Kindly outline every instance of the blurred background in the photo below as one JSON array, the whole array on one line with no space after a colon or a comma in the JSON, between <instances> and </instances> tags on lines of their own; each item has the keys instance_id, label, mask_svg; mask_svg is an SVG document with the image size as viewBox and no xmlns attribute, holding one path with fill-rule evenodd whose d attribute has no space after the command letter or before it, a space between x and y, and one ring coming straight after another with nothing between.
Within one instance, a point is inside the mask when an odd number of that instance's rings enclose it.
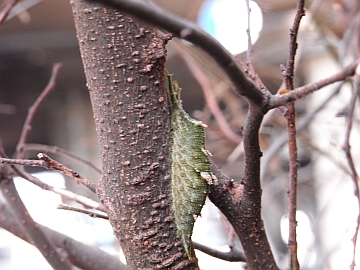
<instances>
[{"instance_id":1,"label":"blurred background","mask_svg":"<svg viewBox=\"0 0 360 270\"><path fill-rule=\"evenodd\" d=\"M0 134L3 145L8 156L13 155L28 110L46 85L50 77L52 65L57 62L63 63L57 82L57 86L40 108L35 118L28 142L58 146L86 159L100 167L99 152L89 97L87 90L69 1L49 0L23 0L15 8L12 17L0 27ZM351 82L330 86L296 103L299 133L299 167L298 224L299 258L301 269L345 269L350 265L352 257L352 242L358 210L348 167L341 147L344 142L345 128L345 112L351 97ZM237 182L241 179L243 167L243 156L241 138L241 128L245 119L247 108L245 100L235 94L226 76L207 55L189 44L175 39L168 44L167 68L183 89L182 94L184 108L194 117L207 124L207 147L213 155L214 161ZM359 3L355 0L307 0L307 16L303 19L300 32L295 81L296 87L330 76L342 67L358 58L359 46ZM273 110L266 115L260 136L262 149L263 214L269 239L280 267L287 268L287 217L288 157L286 149L286 123L279 110ZM250 25L253 48L252 56L255 69L265 86L274 94L280 89L283 81L280 65L285 65L288 53L289 33L296 10L296 1L266 0L250 1ZM247 6L245 0L188 0L176 1L156 0L155 3L170 11L195 22L222 42L224 46L246 64L248 39L247 34ZM25 198L29 187L19 178L17 185L35 220L50 227L55 227L83 242L99 246L110 252L117 253L119 248L108 223L56 209L61 198L47 198L49 192L38 190L38 203ZM224 250L228 247L228 232L224 224L224 219L216 208L207 202L202 217L198 219L193 236L195 241ZM25 269L18 257L20 240L15 240L2 229L0 233L0 269ZM227 263L198 253L201 269L239 269L241 263ZM61 156L52 156L94 182L98 182L100 175L90 168ZM85 196L95 197L72 180L52 174L51 181ZM359 115L356 110L351 143L355 162L359 162ZM39 261L42 255L32 256L24 261L29 265L37 265L36 269L50 269L45 263ZM40 169L28 168L32 172L48 178ZM34 158L38 152L29 150L26 157ZM64 220L74 225L66 232ZM45 200L49 202L50 210L43 209ZM8 0L1 0L0 9L6 4ZM47 224L52 219L56 224ZM235 238L235 245L241 245ZM78 227L81 234L74 231Z\"/></svg>"}]
</instances>

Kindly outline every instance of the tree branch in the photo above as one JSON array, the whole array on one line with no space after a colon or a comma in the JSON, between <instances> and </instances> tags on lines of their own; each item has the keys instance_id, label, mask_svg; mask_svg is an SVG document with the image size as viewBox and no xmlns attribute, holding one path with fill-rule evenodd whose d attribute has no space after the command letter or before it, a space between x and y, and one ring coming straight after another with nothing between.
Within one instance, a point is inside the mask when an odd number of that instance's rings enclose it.
<instances>
[{"instance_id":1,"label":"tree branch","mask_svg":"<svg viewBox=\"0 0 360 270\"><path fill-rule=\"evenodd\" d=\"M289 158L289 189L288 193L289 201L289 228L288 247L290 259L289 262L289 266L291 270L297 270L300 268L297 256L297 244L296 231L297 223L296 219L297 201L297 181L298 175L297 171L298 165L297 142L296 133L297 135L295 116L296 115L294 102L290 102L283 111L285 111L284 116L287 122ZM294 87L294 78L295 58L298 45L297 42L297 38L301 20L305 13L304 4L305 6L305 0L298 0L297 5L297 10L290 34L289 53L288 55L287 66L284 74L285 80L286 89L293 91Z\"/></svg>"},{"instance_id":2,"label":"tree branch","mask_svg":"<svg viewBox=\"0 0 360 270\"><path fill-rule=\"evenodd\" d=\"M284 133L277 137L276 140L271 143L271 145L264 153L261 164L261 180L266 176L268 171L268 167L273 157L278 154L280 149L287 143L288 139L288 135L284 131ZM297 132L300 132L309 125L314 118L317 113L321 110L338 94L340 90L344 83L339 84L336 88L332 89L330 94L314 108L300 119L298 120L297 125Z\"/></svg>"},{"instance_id":3,"label":"tree branch","mask_svg":"<svg viewBox=\"0 0 360 270\"><path fill-rule=\"evenodd\" d=\"M53 242L57 249L65 251L68 259L73 265L81 269L92 270L96 270L100 269L105 270L126 270L126 265L120 262L118 258L107 253L97 248L85 245L67 236L35 222L35 226L41 229L52 242ZM1 227L30 244L32 244L31 240L26 235L20 224L17 221L7 206L0 199L0 227Z\"/></svg>"},{"instance_id":4,"label":"tree branch","mask_svg":"<svg viewBox=\"0 0 360 270\"><path fill-rule=\"evenodd\" d=\"M22 148L26 141L29 133L31 129L31 124L38 109L41 104L45 99L51 92L55 88L56 84L56 80L58 73L58 72L62 65L61 63L57 63L53 65L52 73L49 81L47 85L43 91L34 103L29 109L26 120L25 120L21 134L16 149L16 154L18 158L24 158L24 154Z\"/></svg>"},{"instance_id":5,"label":"tree branch","mask_svg":"<svg viewBox=\"0 0 360 270\"><path fill-rule=\"evenodd\" d=\"M103 212L107 211L106 207L102 204L94 201L88 198L74 193L70 191L59 188L56 188L43 182L37 178L28 173L18 166L13 164L14 160L7 157L0 147L0 151L1 163L11 164L11 167L14 171L14 173L23 178L42 189L50 191L75 201L87 207L93 208ZM42 162L44 161L30 160L24 160L18 159L17 161L23 165L36 164L36 166ZM1 139L0 144L1 146Z\"/></svg>"},{"instance_id":6,"label":"tree branch","mask_svg":"<svg viewBox=\"0 0 360 270\"><path fill-rule=\"evenodd\" d=\"M78 173L68 168L62 164L56 161L45 154L39 152L38 157L38 158L44 161L46 165L45 167L51 169L61 172L63 174L68 176L73 179L77 181L78 185L80 183L89 189L93 192L96 193L97 184L93 183L89 180L83 177Z\"/></svg>"},{"instance_id":7,"label":"tree branch","mask_svg":"<svg viewBox=\"0 0 360 270\"><path fill-rule=\"evenodd\" d=\"M353 123L353 119L355 108L356 102L358 98L360 91L360 71L358 68L356 72L355 81L354 92L352 93L352 97L349 106L347 110L346 121L345 140L342 149L344 151L351 173L351 177L353 181L354 185L354 193L357 199L358 205L358 211L357 222L354 235L352 239L353 245L353 255L352 262L349 269L353 270L356 266L355 259L358 235L360 227L360 196L359 177L355 165L351 152L350 137Z\"/></svg>"},{"instance_id":8,"label":"tree branch","mask_svg":"<svg viewBox=\"0 0 360 270\"><path fill-rule=\"evenodd\" d=\"M21 150L25 151L48 152L69 158L80 162L90 167L96 171L96 172L101 173L101 170L96 166L92 163L80 157L75 155L68 151L59 147L41 144L37 144L25 143L21 148Z\"/></svg>"},{"instance_id":9,"label":"tree branch","mask_svg":"<svg viewBox=\"0 0 360 270\"><path fill-rule=\"evenodd\" d=\"M8 2L2 10L0 10L0 25L2 25L6 20L12 8L17 4L18 0L12 0Z\"/></svg>"},{"instance_id":10,"label":"tree branch","mask_svg":"<svg viewBox=\"0 0 360 270\"><path fill-rule=\"evenodd\" d=\"M226 261L233 262L246 262L246 258L244 253L235 247L230 247L230 251L226 252L223 252L209 247L196 242L193 242L193 244L194 248L209 255Z\"/></svg>"},{"instance_id":11,"label":"tree branch","mask_svg":"<svg viewBox=\"0 0 360 270\"><path fill-rule=\"evenodd\" d=\"M356 69L360 62L360 58L358 60L351 64L329 77L321 80L317 82L308 84L297 88L292 91L282 94L272 95L269 101L268 105L268 109L272 109L281 106L285 105L290 102L297 100L306 96L326 86L339 81L342 81L347 78L354 75Z\"/></svg>"},{"instance_id":12,"label":"tree branch","mask_svg":"<svg viewBox=\"0 0 360 270\"><path fill-rule=\"evenodd\" d=\"M243 132L245 155L245 168L244 175L240 184L232 182L232 179L225 175L213 164L211 169L218 179L219 185L210 185L209 199L218 207L227 218L233 227L239 237L244 249L246 256L248 265L250 269L278 269L268 242L261 216L261 196L260 171L260 158L262 154L259 147L259 142L258 133L263 117L263 113L261 109L254 105L250 104L250 106Z\"/></svg>"},{"instance_id":13,"label":"tree branch","mask_svg":"<svg viewBox=\"0 0 360 270\"><path fill-rule=\"evenodd\" d=\"M108 216L103 214L94 212L89 210L80 208L67 205L63 204L59 204L57 208L58 209L73 211L75 212L82 213L94 218L100 218L108 220Z\"/></svg>"},{"instance_id":14,"label":"tree branch","mask_svg":"<svg viewBox=\"0 0 360 270\"><path fill-rule=\"evenodd\" d=\"M0 158L0 163L13 165L30 166L43 167L48 169L52 169L60 172L63 174L68 176L79 183L83 184L85 186L95 193L96 193L96 189L97 185L96 184L91 182L90 180L86 179L76 172L70 169L46 155L42 153L38 154L38 156L41 160L18 159Z\"/></svg>"},{"instance_id":15,"label":"tree branch","mask_svg":"<svg viewBox=\"0 0 360 270\"><path fill-rule=\"evenodd\" d=\"M180 46L177 46L180 53L188 67L192 72L193 75L201 86L206 102L206 103L214 117L219 126L221 131L225 136L225 137L234 142L239 143L242 141L242 137L235 133L232 129L230 125L227 121L220 108L217 102L210 83L206 77L204 73L197 65L195 61L189 53Z\"/></svg>"},{"instance_id":16,"label":"tree branch","mask_svg":"<svg viewBox=\"0 0 360 270\"><path fill-rule=\"evenodd\" d=\"M70 263L66 257L58 251L51 241L36 224L28 212L25 206L20 198L13 182L12 176L10 172L9 166L5 165L0 165L0 189L3 195L11 209L12 212L17 221L17 223L21 225L22 229L30 240L32 244L36 246L41 253L51 266L55 269L67 269L71 270L72 268Z\"/></svg>"}]
</instances>

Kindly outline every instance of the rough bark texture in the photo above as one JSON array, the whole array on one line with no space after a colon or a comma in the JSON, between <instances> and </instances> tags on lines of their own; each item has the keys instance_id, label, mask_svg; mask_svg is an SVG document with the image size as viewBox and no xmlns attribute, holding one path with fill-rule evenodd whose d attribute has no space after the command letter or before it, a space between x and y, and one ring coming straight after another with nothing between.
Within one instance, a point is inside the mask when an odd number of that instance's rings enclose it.
<instances>
[{"instance_id":1,"label":"rough bark texture","mask_svg":"<svg viewBox=\"0 0 360 270\"><path fill-rule=\"evenodd\" d=\"M171 107L164 73L165 55L165 41L154 28L145 23L125 14L99 4L88 3L81 0L74 0L72 4L79 43L92 104L102 157L102 177L98 189L99 196L108 209L109 218L115 233L120 242L127 261L128 269L158 269L162 268L173 269L196 269L197 265L187 259L180 241L176 237L176 230L170 210L170 140L169 135L171 126L170 121Z\"/></svg>"}]
</instances>

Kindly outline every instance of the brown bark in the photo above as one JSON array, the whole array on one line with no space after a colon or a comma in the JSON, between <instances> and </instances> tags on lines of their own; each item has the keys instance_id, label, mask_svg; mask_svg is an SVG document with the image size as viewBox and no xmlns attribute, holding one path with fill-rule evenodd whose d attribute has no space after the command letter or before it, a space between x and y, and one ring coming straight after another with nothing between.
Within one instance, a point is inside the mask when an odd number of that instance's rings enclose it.
<instances>
[{"instance_id":1,"label":"brown bark","mask_svg":"<svg viewBox=\"0 0 360 270\"><path fill-rule=\"evenodd\" d=\"M164 68L166 52L165 47L166 41L154 28L139 20L108 7L79 0L74 0L72 4L79 43L92 104L101 152L102 162L102 177L98 187L98 195L106 206L112 226L126 257L128 269L196 269L197 265L187 259L179 241L176 237L176 230L170 210L170 161L169 157L170 139L170 102L164 74Z\"/></svg>"},{"instance_id":2,"label":"brown bark","mask_svg":"<svg viewBox=\"0 0 360 270\"><path fill-rule=\"evenodd\" d=\"M210 187L210 191L209 198L224 214L231 224L239 237L246 255L247 269L251 270L266 269L278 269L269 245L262 218L261 217L261 197L262 193L260 179L260 158L262 154L260 150L258 134L263 117L263 113L259 107L250 104L246 121L243 130L245 157L245 168L244 175L240 184L231 182L230 179L223 175L217 168L213 166L213 171L219 179L219 185Z\"/></svg>"}]
</instances>

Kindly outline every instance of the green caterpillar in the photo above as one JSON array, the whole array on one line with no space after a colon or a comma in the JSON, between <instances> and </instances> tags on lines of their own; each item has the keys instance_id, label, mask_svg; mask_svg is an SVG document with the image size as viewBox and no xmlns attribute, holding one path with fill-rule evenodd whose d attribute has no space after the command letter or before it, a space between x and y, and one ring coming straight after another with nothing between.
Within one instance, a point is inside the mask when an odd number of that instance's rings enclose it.
<instances>
[{"instance_id":1,"label":"green caterpillar","mask_svg":"<svg viewBox=\"0 0 360 270\"><path fill-rule=\"evenodd\" d=\"M170 74L168 74L168 82L172 105L172 130L171 134L172 150L172 163L171 167L172 173L172 210L174 215L177 228L177 234L183 244L186 253L190 260L194 255L191 240L195 219L199 216L209 190L209 184L217 183L217 177L211 173L209 158L210 154L205 148L205 131L206 125L199 121L193 119L183 110L180 97L180 89L176 81L173 82Z\"/></svg>"}]
</instances>

